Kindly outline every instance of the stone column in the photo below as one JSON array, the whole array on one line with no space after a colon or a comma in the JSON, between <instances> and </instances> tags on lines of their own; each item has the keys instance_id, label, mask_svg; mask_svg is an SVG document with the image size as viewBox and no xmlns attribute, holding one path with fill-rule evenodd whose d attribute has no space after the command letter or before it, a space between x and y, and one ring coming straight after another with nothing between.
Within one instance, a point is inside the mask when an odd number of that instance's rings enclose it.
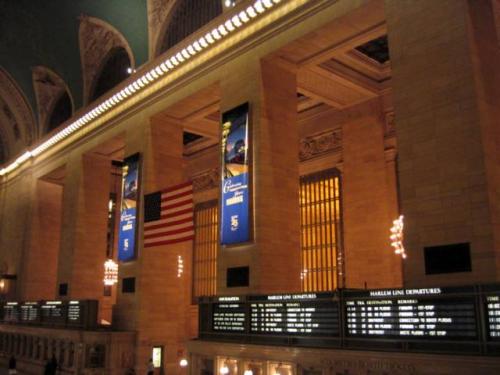
<instances>
[{"instance_id":1,"label":"stone column","mask_svg":"<svg viewBox=\"0 0 500 375\"><path fill-rule=\"evenodd\" d=\"M402 285L402 275L401 258L393 253L390 244L390 229L394 215L395 187L390 187L393 183L384 152L384 127L380 102L376 100L360 106L352 116L352 120L343 123L343 166L342 171L344 247L345 261L344 268L347 288L372 288L395 287Z\"/></svg>"},{"instance_id":2,"label":"stone column","mask_svg":"<svg viewBox=\"0 0 500 375\"><path fill-rule=\"evenodd\" d=\"M408 285L438 285L492 282L498 281L500 238L500 170L499 166L500 112L499 51L490 1L447 0L411 2L411 6L401 6L401 1L385 0L393 82L393 89L397 136L401 208L405 218L405 245L409 254L405 264L405 280ZM466 272L426 275L423 247L470 242L472 272Z\"/></svg>"},{"instance_id":3,"label":"stone column","mask_svg":"<svg viewBox=\"0 0 500 375\"><path fill-rule=\"evenodd\" d=\"M61 215L63 186L52 183L40 179L35 182L33 197L34 206L31 217L31 231L30 242L26 256L23 272L22 295L22 300L50 300L56 298L57 268L60 242L61 226Z\"/></svg>"},{"instance_id":4,"label":"stone column","mask_svg":"<svg viewBox=\"0 0 500 375\"><path fill-rule=\"evenodd\" d=\"M116 323L120 328L137 329L136 371L145 374L148 360L151 356L152 346L164 346L164 372L176 374L179 369L177 352L184 349L189 330L189 307L191 303L191 263L192 241L146 248L143 249L142 228L138 233L138 247L137 260L120 264L120 277L136 277L136 290L134 295L125 295L119 291L115 311ZM157 116L149 122L145 119L145 125L129 131L126 138L126 156L140 151L142 156L142 196L185 182L183 151L183 125ZM183 257L184 271L181 277L177 277L178 256ZM142 210L138 222L143 223ZM143 224L138 224L141 229Z\"/></svg>"},{"instance_id":5,"label":"stone column","mask_svg":"<svg viewBox=\"0 0 500 375\"><path fill-rule=\"evenodd\" d=\"M250 105L250 146L252 182L251 189L253 216L253 241L248 244L221 248L218 258L218 294L293 292L300 292L300 250L298 146L296 80L295 72L272 61L260 60L246 56L237 63L233 63L221 83L221 109L222 113L246 102ZM228 267L249 266L250 282L249 288L226 288L226 275Z\"/></svg>"},{"instance_id":6,"label":"stone column","mask_svg":"<svg viewBox=\"0 0 500 375\"><path fill-rule=\"evenodd\" d=\"M103 293L103 276L106 253L108 207L111 164L111 160L95 155L87 154L82 156L74 155L68 162L63 197L63 209L61 243L58 268L58 283L68 283L68 298L75 299L102 299Z\"/></svg>"}]
</instances>

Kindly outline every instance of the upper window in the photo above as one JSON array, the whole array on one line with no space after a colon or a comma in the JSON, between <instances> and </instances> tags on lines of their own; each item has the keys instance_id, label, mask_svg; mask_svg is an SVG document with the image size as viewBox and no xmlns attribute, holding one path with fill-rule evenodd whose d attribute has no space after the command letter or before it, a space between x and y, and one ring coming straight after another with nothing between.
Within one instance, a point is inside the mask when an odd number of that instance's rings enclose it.
<instances>
[{"instance_id":1,"label":"upper window","mask_svg":"<svg viewBox=\"0 0 500 375\"><path fill-rule=\"evenodd\" d=\"M338 285L337 279L341 276L340 225L340 176L336 168L304 176L300 180L300 210L301 232L301 261L302 267L301 278L303 291L328 291L336 289Z\"/></svg>"},{"instance_id":2,"label":"upper window","mask_svg":"<svg viewBox=\"0 0 500 375\"><path fill-rule=\"evenodd\" d=\"M71 100L67 92L65 90L61 97L57 101L50 115L47 126L47 132L49 132L57 127L72 116L72 107Z\"/></svg>"},{"instance_id":3,"label":"upper window","mask_svg":"<svg viewBox=\"0 0 500 375\"><path fill-rule=\"evenodd\" d=\"M216 282L218 235L218 205L217 200L202 203L195 205L195 235L193 257L193 297L210 296L215 295L216 291Z\"/></svg>"},{"instance_id":4,"label":"upper window","mask_svg":"<svg viewBox=\"0 0 500 375\"><path fill-rule=\"evenodd\" d=\"M163 53L187 37L222 13L222 4L221 0L185 0L178 1L162 40L160 49L160 53Z\"/></svg>"},{"instance_id":5,"label":"upper window","mask_svg":"<svg viewBox=\"0 0 500 375\"><path fill-rule=\"evenodd\" d=\"M95 82L90 101L94 101L101 96L124 80L129 76L129 70L131 66L131 62L127 51L121 46L110 51L108 57L103 64L103 66L99 75Z\"/></svg>"}]
</instances>

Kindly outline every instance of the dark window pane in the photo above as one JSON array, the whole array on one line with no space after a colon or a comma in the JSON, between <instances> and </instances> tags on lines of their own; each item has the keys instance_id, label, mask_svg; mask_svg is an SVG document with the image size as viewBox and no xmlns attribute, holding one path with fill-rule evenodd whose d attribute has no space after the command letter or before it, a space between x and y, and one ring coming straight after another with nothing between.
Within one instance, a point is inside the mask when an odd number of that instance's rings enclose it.
<instances>
[{"instance_id":1,"label":"dark window pane","mask_svg":"<svg viewBox=\"0 0 500 375\"><path fill-rule=\"evenodd\" d=\"M249 267L236 267L232 268L227 268L227 287L245 287L249 286Z\"/></svg>"},{"instance_id":2,"label":"dark window pane","mask_svg":"<svg viewBox=\"0 0 500 375\"><path fill-rule=\"evenodd\" d=\"M129 277L131 278L124 278L122 281L122 293L135 293L135 278L133 277Z\"/></svg>"},{"instance_id":3,"label":"dark window pane","mask_svg":"<svg viewBox=\"0 0 500 375\"><path fill-rule=\"evenodd\" d=\"M175 45L222 13L222 4L221 0L185 0L179 1L175 9L172 17L163 37L163 41L160 49L160 53L166 51Z\"/></svg>"},{"instance_id":4,"label":"dark window pane","mask_svg":"<svg viewBox=\"0 0 500 375\"><path fill-rule=\"evenodd\" d=\"M105 63L98 78L95 82L93 91L90 97L90 102L95 100L124 80L129 76L127 69L130 68L131 64L127 51L123 48L119 47L111 51L106 62Z\"/></svg>"},{"instance_id":5,"label":"dark window pane","mask_svg":"<svg viewBox=\"0 0 500 375\"><path fill-rule=\"evenodd\" d=\"M458 243L460 244L455 244L427 247L424 248L425 265L426 274L430 275L435 274L461 272L471 272L470 243Z\"/></svg>"},{"instance_id":6,"label":"dark window pane","mask_svg":"<svg viewBox=\"0 0 500 375\"><path fill-rule=\"evenodd\" d=\"M48 122L47 129L48 132L54 129L71 117L72 113L72 107L70 98L67 92L64 93L58 100L53 109Z\"/></svg>"}]
</instances>

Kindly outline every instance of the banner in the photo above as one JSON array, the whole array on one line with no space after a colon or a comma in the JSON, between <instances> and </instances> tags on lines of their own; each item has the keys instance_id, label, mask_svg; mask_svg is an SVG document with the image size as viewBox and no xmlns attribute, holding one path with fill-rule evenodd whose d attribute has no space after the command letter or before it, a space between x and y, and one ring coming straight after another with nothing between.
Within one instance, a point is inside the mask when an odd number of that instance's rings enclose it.
<instances>
[{"instance_id":1,"label":"banner","mask_svg":"<svg viewBox=\"0 0 500 375\"><path fill-rule=\"evenodd\" d=\"M124 160L122 172L122 185L121 208L120 221L118 239L118 260L123 261L131 260L135 258L137 222L138 195L139 175L139 165L140 161L139 154L134 154Z\"/></svg>"},{"instance_id":2,"label":"banner","mask_svg":"<svg viewBox=\"0 0 500 375\"><path fill-rule=\"evenodd\" d=\"M244 104L227 112L222 115L222 137L221 144L222 148L221 189L221 244L226 245L246 242L250 240L250 228L249 183L250 178L249 171L249 158L248 151L249 147L248 124L248 103Z\"/></svg>"}]
</instances>

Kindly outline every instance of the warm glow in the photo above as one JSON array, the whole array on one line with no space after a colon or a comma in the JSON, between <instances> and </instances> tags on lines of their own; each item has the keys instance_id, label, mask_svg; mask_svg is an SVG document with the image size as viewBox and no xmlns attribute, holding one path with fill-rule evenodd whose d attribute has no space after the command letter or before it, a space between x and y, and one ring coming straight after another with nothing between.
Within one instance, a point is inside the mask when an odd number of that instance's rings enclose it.
<instances>
[{"instance_id":1,"label":"warm glow","mask_svg":"<svg viewBox=\"0 0 500 375\"><path fill-rule=\"evenodd\" d=\"M111 286L117 283L118 279L118 264L111 259L108 259L104 264L104 285Z\"/></svg>"},{"instance_id":2,"label":"warm glow","mask_svg":"<svg viewBox=\"0 0 500 375\"><path fill-rule=\"evenodd\" d=\"M187 359L183 358L182 358L179 363L180 366L183 367L187 367L188 363Z\"/></svg>"},{"instance_id":3,"label":"warm glow","mask_svg":"<svg viewBox=\"0 0 500 375\"><path fill-rule=\"evenodd\" d=\"M390 230L391 232L390 238L391 242L391 245L394 249L395 254L401 255L404 260L406 258L406 254L405 249L403 243L403 231L404 227L403 218L402 214L399 218L393 221L393 225Z\"/></svg>"},{"instance_id":4,"label":"warm glow","mask_svg":"<svg viewBox=\"0 0 500 375\"><path fill-rule=\"evenodd\" d=\"M178 255L178 261L177 276L179 279L182 275L184 270L184 265L182 256Z\"/></svg>"},{"instance_id":5,"label":"warm glow","mask_svg":"<svg viewBox=\"0 0 500 375\"><path fill-rule=\"evenodd\" d=\"M225 365L221 367L220 370L220 374L225 375L229 373L229 367L228 369L227 365Z\"/></svg>"}]
</instances>

